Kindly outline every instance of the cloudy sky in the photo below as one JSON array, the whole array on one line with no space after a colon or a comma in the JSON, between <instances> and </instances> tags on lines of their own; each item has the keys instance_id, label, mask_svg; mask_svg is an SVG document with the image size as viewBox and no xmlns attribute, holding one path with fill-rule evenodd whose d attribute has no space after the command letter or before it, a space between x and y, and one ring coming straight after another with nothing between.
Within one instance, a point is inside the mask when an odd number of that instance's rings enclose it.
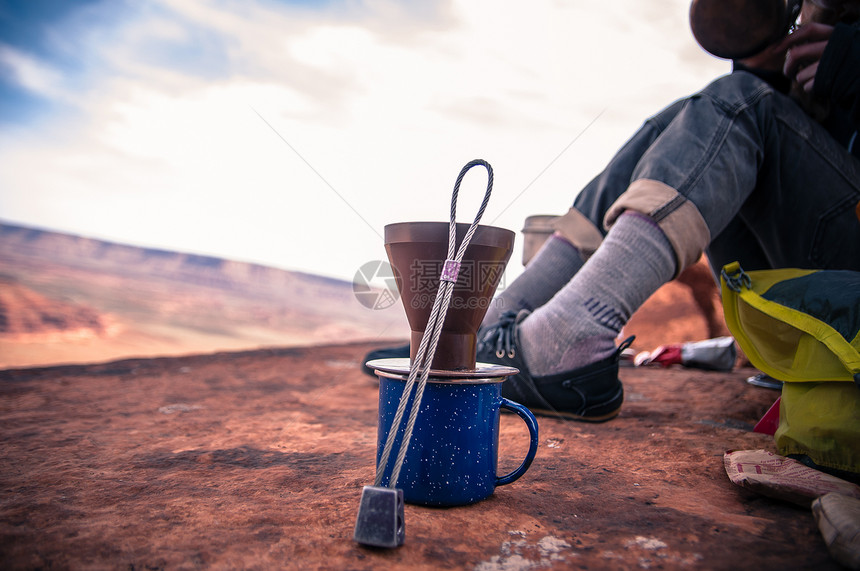
<instances>
[{"instance_id":1,"label":"cloudy sky","mask_svg":"<svg viewBox=\"0 0 860 571\"><path fill-rule=\"evenodd\" d=\"M384 258L382 236L384 224L412 220L447 220L452 185L461 167L475 157L490 161L496 174L493 196L483 222L520 231L526 215L564 213L579 190L647 116L729 70L728 64L704 53L692 39L687 19L689 0L541 0L517 1L467 0L148 0L0 0L0 220L144 246L219 256L349 279L364 262ZM471 221L487 182L484 173L474 168L462 186L459 221ZM520 266L518 248L511 266Z\"/></svg>"}]
</instances>

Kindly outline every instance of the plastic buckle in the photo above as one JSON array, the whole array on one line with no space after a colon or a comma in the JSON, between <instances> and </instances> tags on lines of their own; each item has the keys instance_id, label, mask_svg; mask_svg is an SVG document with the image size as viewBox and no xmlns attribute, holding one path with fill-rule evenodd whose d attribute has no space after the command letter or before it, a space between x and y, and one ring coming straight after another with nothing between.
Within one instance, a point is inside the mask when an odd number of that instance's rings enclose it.
<instances>
[{"instance_id":1,"label":"plastic buckle","mask_svg":"<svg viewBox=\"0 0 860 571\"><path fill-rule=\"evenodd\" d=\"M749 290L752 286L752 282L750 277L738 265L738 269L737 273L730 276L724 267L721 274L727 285L731 290L737 293L741 292L742 286Z\"/></svg>"}]
</instances>

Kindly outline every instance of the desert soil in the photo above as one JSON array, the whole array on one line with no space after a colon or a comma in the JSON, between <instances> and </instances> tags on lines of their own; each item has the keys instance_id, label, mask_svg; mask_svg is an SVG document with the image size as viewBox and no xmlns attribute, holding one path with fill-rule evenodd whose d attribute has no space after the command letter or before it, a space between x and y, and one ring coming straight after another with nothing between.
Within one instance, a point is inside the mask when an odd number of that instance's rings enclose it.
<instances>
[{"instance_id":1,"label":"desert soil","mask_svg":"<svg viewBox=\"0 0 860 571\"><path fill-rule=\"evenodd\" d=\"M470 506L442 509L406 505L406 543L397 549L372 549L355 544L352 537L362 486L372 484L376 443L377 383L359 370L363 355L377 344L345 345L119 361L100 364L0 371L0 555L3 569L479 569L839 569L829 556L809 510L742 490L727 480L722 458L729 449L773 449L773 438L750 430L779 394L747 383L752 368L721 374L677 367L666 369L624 368L625 404L619 417L599 425L540 417L540 446L533 466L518 482L498 488L489 499ZM502 415L500 471L513 469L527 448L527 433L517 416Z\"/></svg>"}]
</instances>

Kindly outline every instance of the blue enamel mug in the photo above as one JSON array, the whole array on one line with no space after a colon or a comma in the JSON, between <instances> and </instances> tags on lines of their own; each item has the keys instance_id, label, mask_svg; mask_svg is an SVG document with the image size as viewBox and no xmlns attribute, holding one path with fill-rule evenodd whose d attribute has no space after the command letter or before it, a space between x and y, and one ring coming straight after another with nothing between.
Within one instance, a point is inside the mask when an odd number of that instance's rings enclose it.
<instances>
[{"instance_id":1,"label":"blue enamel mug","mask_svg":"<svg viewBox=\"0 0 860 571\"><path fill-rule=\"evenodd\" d=\"M538 443L538 423L527 407L501 397L501 385L511 368L478 363L478 370L467 372L432 371L426 385L408 450L395 487L403 490L404 502L432 506L454 506L475 503L492 495L496 487L514 482L528 470L536 454ZM408 359L385 359L367 363L375 369L380 381L377 460L378 464L408 378ZM518 468L506 475L497 476L500 409L516 413L525 423L531 436L527 455ZM388 485L415 395L413 390L382 479L382 486Z\"/></svg>"}]
</instances>

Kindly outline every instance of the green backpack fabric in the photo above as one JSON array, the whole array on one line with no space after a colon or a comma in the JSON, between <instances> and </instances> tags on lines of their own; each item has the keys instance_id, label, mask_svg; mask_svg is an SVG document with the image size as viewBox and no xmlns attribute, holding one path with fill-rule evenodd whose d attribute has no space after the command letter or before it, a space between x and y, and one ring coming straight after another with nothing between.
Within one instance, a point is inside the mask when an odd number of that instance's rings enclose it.
<instances>
[{"instance_id":1,"label":"green backpack fabric","mask_svg":"<svg viewBox=\"0 0 860 571\"><path fill-rule=\"evenodd\" d=\"M823 270L777 269L745 272L736 261L723 267L721 279L724 312L727 325L741 348L755 367L775 378L784 381L780 403L780 423L774 437L779 454L807 456L819 466L860 474L860 272Z\"/></svg>"}]
</instances>

